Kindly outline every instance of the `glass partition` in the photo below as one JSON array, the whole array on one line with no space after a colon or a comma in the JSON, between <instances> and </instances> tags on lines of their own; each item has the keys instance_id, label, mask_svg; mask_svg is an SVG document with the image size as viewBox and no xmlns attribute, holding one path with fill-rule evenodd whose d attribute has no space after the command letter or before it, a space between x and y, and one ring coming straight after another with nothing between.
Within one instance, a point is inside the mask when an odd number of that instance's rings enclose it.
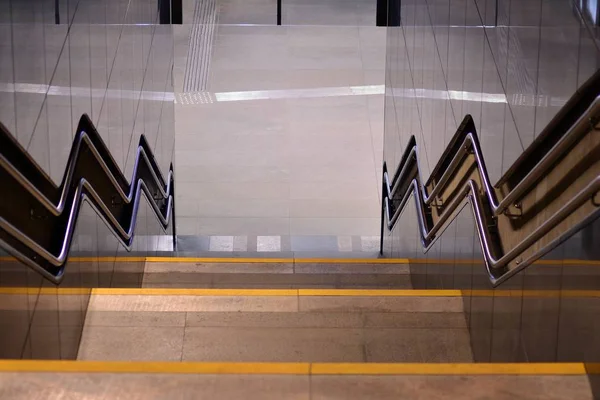
<instances>
[{"instance_id":1,"label":"glass partition","mask_svg":"<svg viewBox=\"0 0 600 400\"><path fill-rule=\"evenodd\" d=\"M62 179L81 114L88 114L128 180L132 177L138 146L142 133L146 136L163 174L167 176L173 156L174 141L173 48L172 25L159 25L158 7L155 0L124 0L106 1L84 0L38 0L34 1L0 0L0 120L57 185ZM91 287L141 286L144 263L120 258L128 255L102 220L89 205L84 204L78 219L75 236L63 282L58 289L6 255L0 258L0 352L1 358L76 358ZM134 241L134 254L145 255L172 249L172 239L163 230L146 202L142 199ZM78 290L65 291L69 286Z\"/></svg>"},{"instance_id":2,"label":"glass partition","mask_svg":"<svg viewBox=\"0 0 600 400\"><path fill-rule=\"evenodd\" d=\"M384 147L384 158L390 175L394 173L411 135L415 136L419 153L419 167L422 179L427 180L465 115L473 116L492 183L496 182L538 135L580 85L599 69L598 44L589 18L582 16L575 1L558 0L390 0L399 8L401 25L387 28ZM494 290L489 283L470 207L463 209L426 254L420 241L413 199L409 201L393 232L384 231L384 253L387 257L410 258L414 289L436 288L465 290L465 314L470 327L473 353L476 361L487 362L514 361L599 361L598 346L590 335L596 327L590 325L597 298L576 297L570 290L599 289L598 273L588 261L600 258L588 244L597 236L597 222L572 237L536 265L531 266ZM546 290L547 297L534 295L539 289Z\"/></svg>"}]
</instances>

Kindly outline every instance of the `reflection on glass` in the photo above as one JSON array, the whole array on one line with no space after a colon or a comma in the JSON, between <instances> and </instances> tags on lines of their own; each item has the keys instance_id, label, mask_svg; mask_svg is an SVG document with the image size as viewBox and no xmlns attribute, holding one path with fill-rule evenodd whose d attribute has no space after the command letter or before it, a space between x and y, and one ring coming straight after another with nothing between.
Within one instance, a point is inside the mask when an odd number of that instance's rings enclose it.
<instances>
[{"instance_id":1,"label":"reflection on glass","mask_svg":"<svg viewBox=\"0 0 600 400\"><path fill-rule=\"evenodd\" d=\"M580 85L598 70L598 46L590 28L579 16L578 6L596 24L598 10L597 1L539 1L497 0L497 24L490 23L490 1L426 1L397 1L401 8L402 26L388 28L385 96L384 157L388 171L395 171L409 138L414 135L420 152L419 169L426 181L466 113L474 118L484 157L493 181L498 180L551 120ZM383 249L385 256L415 259L411 266L411 280L414 288L463 289L465 315L471 336L471 348L475 362L600 361L599 347L591 334L600 328L592 314L597 312L597 300L566 296L569 290L599 290L598 268L567 264L568 259L600 260L600 256L589 247L590 238L597 238L599 222L595 222L565 242L545 258L546 264L534 265L493 290L487 277L471 211L463 209L427 253L423 255L414 208L410 199L394 230L384 233ZM538 290L550 290L554 294L543 297L530 295ZM506 296L506 290L515 290L515 296Z\"/></svg>"},{"instance_id":2,"label":"reflection on glass","mask_svg":"<svg viewBox=\"0 0 600 400\"><path fill-rule=\"evenodd\" d=\"M89 0L38 0L26 2L12 0L0 2L0 120L57 184L62 179L78 121L82 114L88 114L126 175L131 176L140 135L145 134L162 170L166 172L172 160L174 141L174 112L172 79L173 53L172 26L160 24L156 3L139 0L116 2ZM109 260L121 251L121 247L104 223L88 205L84 203L77 224L71 257L86 257L69 262L61 288L80 288L68 295L56 291L51 285L25 266L6 258L0 260L0 330L0 358L76 358L91 288L117 286L140 287L143 262L121 263ZM134 249L141 254L154 254L163 233L151 211L143 204Z\"/></svg>"}]
</instances>

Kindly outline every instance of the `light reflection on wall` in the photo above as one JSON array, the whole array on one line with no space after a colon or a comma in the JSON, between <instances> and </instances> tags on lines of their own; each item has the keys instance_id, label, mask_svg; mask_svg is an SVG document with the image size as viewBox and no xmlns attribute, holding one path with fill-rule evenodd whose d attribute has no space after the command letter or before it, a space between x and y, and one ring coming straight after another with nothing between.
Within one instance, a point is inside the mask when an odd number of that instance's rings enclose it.
<instances>
[{"instance_id":1,"label":"light reflection on wall","mask_svg":"<svg viewBox=\"0 0 600 400\"><path fill-rule=\"evenodd\" d=\"M173 40L171 25L158 25L158 12L155 0L102 1L90 0L59 0L58 25L54 0L17 1L0 0L0 119L56 183L62 178L78 120L84 112L90 116L126 176L131 176L136 147L142 133L146 135L162 170L167 171L172 159L174 143L174 112L172 80ZM5 258L0 260L0 358L75 358L88 304L89 288L104 286L140 286L144 264L101 261L98 257L115 256L122 250L113 235L90 207L85 204L79 216L71 255L88 256L90 261L69 261L62 287L84 288L75 294L63 295L25 266ZM136 231L135 252L154 254L157 240L164 234L147 206L142 205Z\"/></svg>"},{"instance_id":2,"label":"light reflection on wall","mask_svg":"<svg viewBox=\"0 0 600 400\"><path fill-rule=\"evenodd\" d=\"M596 39L570 0L389 0L400 8L401 26L387 28L384 159L390 172L394 173L411 135L415 135L419 152L419 168L426 181L466 113L473 116L492 182L498 179L558 112L564 103L599 67ZM589 249L590 237L596 237L600 224L597 220L544 258L556 261L555 265L533 266L509 280L490 295L466 296L464 301L474 359L481 362L516 361L600 361L600 347L591 336L600 326L589 321L596 320L598 302L593 299L566 298L562 295L543 299L524 296L503 297L498 291L510 289L521 291L537 290L600 289L600 268L581 265L567 265L563 259L600 260L600 254ZM492 289L483 264L479 242L470 210L463 209L427 253L422 250L413 201L409 200L394 230L384 233L384 255L396 258L418 258L420 262L411 264L411 278L414 289ZM587 12L598 10L595 3L585 4Z\"/></svg>"}]
</instances>

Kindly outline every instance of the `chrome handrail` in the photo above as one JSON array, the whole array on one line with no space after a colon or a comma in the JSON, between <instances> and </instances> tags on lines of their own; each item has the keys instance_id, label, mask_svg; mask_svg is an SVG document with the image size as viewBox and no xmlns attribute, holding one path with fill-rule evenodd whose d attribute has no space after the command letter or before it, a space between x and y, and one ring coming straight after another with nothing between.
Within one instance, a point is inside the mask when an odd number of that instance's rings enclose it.
<instances>
[{"instance_id":1,"label":"chrome handrail","mask_svg":"<svg viewBox=\"0 0 600 400\"><path fill-rule=\"evenodd\" d=\"M50 199L4 155L0 153L0 167L8 174L52 215L58 217L67 211L68 215L67 221L61 232L54 232L61 237L59 251L53 252L38 243L13 224L0 215L0 229L6 232L13 239L33 252L35 256L29 256L0 238L0 246L53 282L58 284L62 279L77 220L83 201L87 202L100 217L122 245L130 252L132 246L140 200L144 196L149 203L163 230L167 230L170 221L173 222L172 234L174 248L176 244L176 238L174 208L174 180L173 165L170 166L166 182L156 162L144 135L141 135L139 144L137 148L132 177L129 184L87 115L83 115L80 121L61 184L57 187L18 144L6 129L0 123L1 133L11 140L14 148L22 152L30 168L35 168L38 175L46 177L45 184L60 192L56 199ZM96 166L110 182L110 190L116 193L118 203L125 207L131 207L130 219L120 222L86 177L81 174L78 182L74 182L78 163L84 150L91 153ZM53 273L43 266L44 261L57 269ZM142 170L149 174L151 180L146 182L142 176ZM153 194L149 187L150 182L156 190ZM160 202L166 204L161 211ZM99 171L87 171L91 174Z\"/></svg>"},{"instance_id":2,"label":"chrome handrail","mask_svg":"<svg viewBox=\"0 0 600 400\"><path fill-rule=\"evenodd\" d=\"M484 190L493 211L493 215L497 216L503 213L518 199L529 190L534 183L541 178L564 153L569 147L588 131L590 115L600 115L600 96L599 96L568 132L542 159L500 202L497 198L496 191L492 185L490 180L477 136L474 132L467 132L458 152L454 156L448 167L429 194L424 186L421 186L421 195L425 204L430 205L438 194L444 189L446 183L459 167L462 160L471 150L475 157L478 172L484 186ZM417 147L415 142L414 147L410 148L408 158L417 158ZM399 175L400 181L407 170L404 166ZM395 185L390 195L393 195L398 185ZM419 181L423 181L419 170Z\"/></svg>"},{"instance_id":3,"label":"chrome handrail","mask_svg":"<svg viewBox=\"0 0 600 400\"><path fill-rule=\"evenodd\" d=\"M600 190L600 176L596 177L583 189L536 229L511 249L501 255L493 244L486 214L494 218L507 211L509 207L524 196L582 136L595 128L594 123L600 114L600 95L591 104L575 123L509 193L498 202L496 190L491 184L471 117L467 116L456 135L456 142L461 144L430 193L422 182L418 159L418 147L413 135L391 183L385 162L383 172L382 224L380 251L383 255L383 238L384 218L387 229L391 231L412 194L414 195L421 242L426 252L437 239L437 234L466 203L470 203L474 217L488 275L493 285L498 285L558 245L582 226L600 215L600 208L582 222L571 228L511 270L503 270L511 261L564 220L587 200L594 197ZM433 226L427 227L425 208L431 205L437 197L447 186L448 181L457 171L465 157L473 153L477 170L483 184L481 190L473 179L467 180L449 203L444 205L444 211ZM399 188L405 188L401 201L391 214L391 201Z\"/></svg>"}]
</instances>

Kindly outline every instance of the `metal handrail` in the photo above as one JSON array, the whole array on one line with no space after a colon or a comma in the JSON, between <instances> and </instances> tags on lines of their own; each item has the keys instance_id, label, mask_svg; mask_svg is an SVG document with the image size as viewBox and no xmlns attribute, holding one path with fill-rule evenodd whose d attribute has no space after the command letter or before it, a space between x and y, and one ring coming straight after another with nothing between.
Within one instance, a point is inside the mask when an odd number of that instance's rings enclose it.
<instances>
[{"instance_id":1,"label":"metal handrail","mask_svg":"<svg viewBox=\"0 0 600 400\"><path fill-rule=\"evenodd\" d=\"M569 131L542 159L500 202L490 180L477 136L474 132L466 132L459 149L435 186L428 195L425 187L421 185L421 195L424 203L429 206L444 188L447 182L454 174L461 165L463 158L472 152L475 157L478 171L494 216L502 215L517 199L522 197L554 164L565 152L569 148L589 130L589 115L600 115L600 96L599 96ZM414 146L408 148L409 152L408 158L417 158L417 147L415 142ZM400 181L406 173L407 168L403 166L399 175ZM394 195L397 184L390 194ZM419 180L423 182L420 175Z\"/></svg>"},{"instance_id":2,"label":"metal handrail","mask_svg":"<svg viewBox=\"0 0 600 400\"><path fill-rule=\"evenodd\" d=\"M504 268L520 254L564 220L587 200L594 197L600 190L600 176L596 177L583 189L549 218L509 251L502 253L493 242L486 214L494 218L508 211L509 207L524 196L556 163L583 136L591 130L596 129L594 125L600 115L600 97L597 97L575 123L522 179L499 202L495 188L491 184L474 125L470 116L466 117L452 141L460 145L445 169L428 194L426 186L433 180L424 185L420 174L418 158L418 149L414 135L410 139L393 180L390 182L386 163L383 168L383 192L380 254L383 254L383 241L384 217L388 229L391 231L412 194L414 194L421 241L426 252L437 239L436 235L467 202L471 205L489 278L493 285L497 285L524 268L559 244L587 223L600 215L600 209L525 260L520 262L518 267L510 270ZM444 210L435 225L428 227L426 210L448 186L449 181L463 164L463 160L470 154L474 155L476 169L483 184L481 191L476 181L468 179L449 203L444 205ZM399 188L405 189L398 206L394 208L391 202ZM443 164L441 159L437 169Z\"/></svg>"},{"instance_id":3,"label":"metal handrail","mask_svg":"<svg viewBox=\"0 0 600 400\"><path fill-rule=\"evenodd\" d=\"M0 149L0 170L11 178L16 187L26 193L52 217L66 219L54 233L59 239L52 249L24 233L25 228L10 222L8 215L0 215L0 246L53 282L58 284L62 279L77 220L83 201L88 202L124 247L130 252L132 246L140 200L143 196L148 201L163 230L167 230L169 222L173 222L173 245L176 246L176 239L174 207L174 179L172 163L165 181L144 135L141 135L135 158L132 177L129 184L87 114L83 115L78 126L61 184L57 187L5 128L0 123L0 134L8 145L9 149ZM94 187L90 180L92 176L106 179L111 183L102 188ZM80 163L88 157L93 166L83 170ZM106 194L111 193L109 207Z\"/></svg>"}]
</instances>

